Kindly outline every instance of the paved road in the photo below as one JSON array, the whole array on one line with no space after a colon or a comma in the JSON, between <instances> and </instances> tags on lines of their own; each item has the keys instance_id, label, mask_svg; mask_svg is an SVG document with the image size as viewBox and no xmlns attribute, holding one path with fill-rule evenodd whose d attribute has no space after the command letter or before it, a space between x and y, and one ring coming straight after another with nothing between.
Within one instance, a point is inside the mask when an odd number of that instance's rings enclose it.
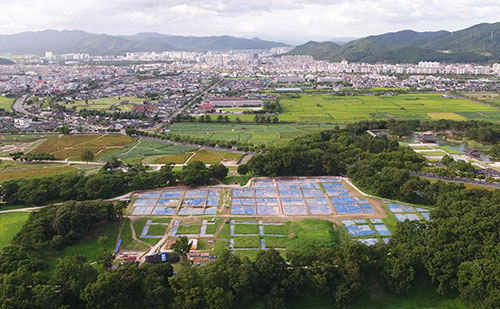
<instances>
[{"instance_id":1,"label":"paved road","mask_svg":"<svg viewBox=\"0 0 500 309\"><path fill-rule=\"evenodd\" d=\"M24 103L28 96L29 95L25 95L21 97L20 97L13 103L12 108L14 111L22 114L29 117L34 116L34 115L26 111L24 107Z\"/></svg>"}]
</instances>

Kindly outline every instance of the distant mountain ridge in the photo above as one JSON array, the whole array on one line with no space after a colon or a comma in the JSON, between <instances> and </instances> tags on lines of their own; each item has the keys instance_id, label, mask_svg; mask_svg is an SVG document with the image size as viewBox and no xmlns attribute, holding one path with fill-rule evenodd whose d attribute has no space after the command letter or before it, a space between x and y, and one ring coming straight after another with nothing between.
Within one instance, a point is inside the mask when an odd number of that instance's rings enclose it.
<instances>
[{"instance_id":1,"label":"distant mountain ridge","mask_svg":"<svg viewBox=\"0 0 500 309\"><path fill-rule=\"evenodd\" d=\"M330 42L319 43L311 41L294 48L289 54L294 55L310 55L317 59L337 62L345 59L351 62L360 62L373 63L377 62L398 63L416 63L420 61L430 61L468 63L483 63L500 61L500 23L489 24L483 23L455 32L442 31L430 32L419 32L407 30L365 37L348 43L344 45L340 45Z\"/></svg>"},{"instance_id":2,"label":"distant mountain ridge","mask_svg":"<svg viewBox=\"0 0 500 309\"><path fill-rule=\"evenodd\" d=\"M26 32L10 35L0 35L0 53L25 53L42 54L46 51L51 51L55 53L70 53L75 52L88 53L92 55L116 55L128 52L181 50L202 52L211 51L225 51L241 49L269 49L273 47L290 46L285 43L261 40L257 38L249 39L226 36L194 37L166 35L158 33L140 33L128 36L117 36L89 33L78 30L45 30L37 32Z\"/></svg>"},{"instance_id":3,"label":"distant mountain ridge","mask_svg":"<svg viewBox=\"0 0 500 309\"><path fill-rule=\"evenodd\" d=\"M16 64L12 61L4 58L0 58L0 65L7 65Z\"/></svg>"}]
</instances>

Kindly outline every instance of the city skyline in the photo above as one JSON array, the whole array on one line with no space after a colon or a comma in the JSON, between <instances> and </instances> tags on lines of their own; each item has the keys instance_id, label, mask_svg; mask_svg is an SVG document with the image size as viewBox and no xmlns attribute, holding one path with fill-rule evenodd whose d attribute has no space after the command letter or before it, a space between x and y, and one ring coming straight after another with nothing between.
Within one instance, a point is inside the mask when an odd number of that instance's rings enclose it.
<instances>
[{"instance_id":1,"label":"city skyline","mask_svg":"<svg viewBox=\"0 0 500 309\"><path fill-rule=\"evenodd\" d=\"M225 1L170 1L164 4L149 0L129 1L117 0L98 2L94 0L65 2L61 0L40 1L36 0L22 0L3 5L4 17L0 22L0 34L11 34L26 31L38 31L48 29L65 30L82 30L90 32L112 34L132 34L140 32L157 32L165 34L202 36L227 35L250 38L256 37L296 44L311 40L329 40L340 37L357 37L409 29L417 31L458 30L482 22L495 22L500 11L500 4L493 1L443 1L437 2L428 0L404 1L400 0L372 1L367 0L351 1L295 0L284 3L280 1L255 1L248 3L239 0Z\"/></svg>"}]
</instances>

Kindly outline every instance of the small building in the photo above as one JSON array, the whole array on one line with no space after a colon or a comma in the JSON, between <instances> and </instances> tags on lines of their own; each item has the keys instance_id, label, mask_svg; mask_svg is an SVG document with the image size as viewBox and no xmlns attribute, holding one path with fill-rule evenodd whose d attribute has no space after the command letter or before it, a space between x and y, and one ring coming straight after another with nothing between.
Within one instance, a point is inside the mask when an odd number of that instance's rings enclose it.
<instances>
[{"instance_id":1,"label":"small building","mask_svg":"<svg viewBox=\"0 0 500 309\"><path fill-rule=\"evenodd\" d=\"M479 169L475 171L475 174L478 175L482 175L486 178L490 178L488 177L495 178L500 178L500 171L490 168L486 168L488 169Z\"/></svg>"},{"instance_id":2,"label":"small building","mask_svg":"<svg viewBox=\"0 0 500 309\"><path fill-rule=\"evenodd\" d=\"M202 104L199 108L198 106L198 112L201 113L206 113L211 111L212 109L213 111L213 105L209 103L204 103L206 104Z\"/></svg>"},{"instance_id":3,"label":"small building","mask_svg":"<svg viewBox=\"0 0 500 309\"><path fill-rule=\"evenodd\" d=\"M478 150L474 149L466 149L464 152L467 156L477 158L479 158L481 154Z\"/></svg>"},{"instance_id":4,"label":"small building","mask_svg":"<svg viewBox=\"0 0 500 309\"><path fill-rule=\"evenodd\" d=\"M424 134L419 137L419 140L424 143L434 143L438 140L437 139L433 134Z\"/></svg>"},{"instance_id":5,"label":"small building","mask_svg":"<svg viewBox=\"0 0 500 309\"><path fill-rule=\"evenodd\" d=\"M169 262L167 263L176 263L180 261L180 257L175 253L171 252L164 252L162 253L156 253L145 257L145 262L156 264Z\"/></svg>"},{"instance_id":6,"label":"small building","mask_svg":"<svg viewBox=\"0 0 500 309\"><path fill-rule=\"evenodd\" d=\"M381 131L377 131L367 130L367 133L371 136L375 138L380 137L386 136L387 134L385 132Z\"/></svg>"}]
</instances>

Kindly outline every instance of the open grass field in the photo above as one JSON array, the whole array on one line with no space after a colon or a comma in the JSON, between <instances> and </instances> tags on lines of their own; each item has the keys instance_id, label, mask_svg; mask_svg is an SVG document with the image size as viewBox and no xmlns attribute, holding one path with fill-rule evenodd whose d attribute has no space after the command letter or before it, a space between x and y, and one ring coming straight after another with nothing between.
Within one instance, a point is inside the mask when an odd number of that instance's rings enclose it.
<instances>
[{"instance_id":1,"label":"open grass field","mask_svg":"<svg viewBox=\"0 0 500 309\"><path fill-rule=\"evenodd\" d=\"M150 140L144 139L139 140L135 141L128 144L118 151L112 154L101 157L102 161L108 161L114 156L122 160L127 159L138 157L157 156L164 155L181 154L190 153L196 150L195 148L187 146L171 144L170 143Z\"/></svg>"},{"instance_id":2,"label":"open grass field","mask_svg":"<svg viewBox=\"0 0 500 309\"><path fill-rule=\"evenodd\" d=\"M34 168L24 169L14 169L0 170L0 181L3 181L13 179L33 177L41 176L54 175L59 175L65 173L78 171L78 169L72 166L66 165L54 166L46 165Z\"/></svg>"},{"instance_id":3,"label":"open grass field","mask_svg":"<svg viewBox=\"0 0 500 309\"><path fill-rule=\"evenodd\" d=\"M234 233L237 234L258 234L259 232L259 230L258 225L254 224L236 224L234 228Z\"/></svg>"},{"instance_id":4,"label":"open grass field","mask_svg":"<svg viewBox=\"0 0 500 309\"><path fill-rule=\"evenodd\" d=\"M191 159L190 162L198 160L206 164L215 164L220 162L224 159L231 160L238 160L244 155L240 153L223 152L211 150L201 149L203 150L199 150Z\"/></svg>"},{"instance_id":5,"label":"open grass field","mask_svg":"<svg viewBox=\"0 0 500 309\"><path fill-rule=\"evenodd\" d=\"M496 92L481 92L477 93L465 93L464 95L473 99L481 101L492 105L499 106L500 106L500 93Z\"/></svg>"},{"instance_id":6,"label":"open grass field","mask_svg":"<svg viewBox=\"0 0 500 309\"><path fill-rule=\"evenodd\" d=\"M169 128L171 132L180 135L213 140L235 141L244 143L247 142L255 144L265 144L274 145L283 144L292 139L301 136L334 128L334 125L320 124L308 124L304 125L288 124L261 124L207 123L190 123L189 122L172 124Z\"/></svg>"},{"instance_id":7,"label":"open grass field","mask_svg":"<svg viewBox=\"0 0 500 309\"><path fill-rule=\"evenodd\" d=\"M4 109L6 111L11 111L11 107L14 102L14 98L9 98L4 96L0 96L0 109Z\"/></svg>"},{"instance_id":8,"label":"open grass field","mask_svg":"<svg viewBox=\"0 0 500 309\"><path fill-rule=\"evenodd\" d=\"M135 140L134 138L128 136L113 134L97 135L73 135L49 138L33 149L30 153L51 153L58 159L68 159L78 161L80 161L80 156L85 150L89 150L94 154L95 160L106 154L120 150L124 146Z\"/></svg>"},{"instance_id":9,"label":"open grass field","mask_svg":"<svg viewBox=\"0 0 500 309\"><path fill-rule=\"evenodd\" d=\"M54 250L49 253L46 259L49 264L49 268L47 272L52 273L55 269L60 259L67 256L82 255L87 258L88 262L93 263L101 252L105 251L106 252L112 253L116 243L120 225L120 221L116 219L116 221L99 226L92 230L86 238L74 244L67 246L61 251ZM107 238L102 248L97 241L100 236L101 236L106 236Z\"/></svg>"},{"instance_id":10,"label":"open grass field","mask_svg":"<svg viewBox=\"0 0 500 309\"><path fill-rule=\"evenodd\" d=\"M302 94L300 98L284 99L280 101L282 112L279 117L280 121L321 123L326 122L335 122L346 123L372 119L455 119L476 119L500 121L500 111L487 106L465 100L444 98L439 94L402 94L390 97L366 96L345 96L317 95L306 95Z\"/></svg>"},{"instance_id":11,"label":"open grass field","mask_svg":"<svg viewBox=\"0 0 500 309\"><path fill-rule=\"evenodd\" d=\"M260 238L257 236L235 236L237 237L233 237L234 241L234 247L237 248L259 248L260 246Z\"/></svg>"},{"instance_id":12,"label":"open grass field","mask_svg":"<svg viewBox=\"0 0 500 309\"><path fill-rule=\"evenodd\" d=\"M84 109L91 110L108 110L112 108L110 107L115 107L120 110L125 111L131 111L133 104L142 104L145 99L144 98L130 97L109 97L111 98L106 98L92 99L88 100L88 105L84 100L80 100L70 103L66 104L60 103L68 108L75 107L77 111ZM119 104L124 101L129 101L129 104Z\"/></svg>"},{"instance_id":13,"label":"open grass field","mask_svg":"<svg viewBox=\"0 0 500 309\"><path fill-rule=\"evenodd\" d=\"M29 212L15 212L11 213L6 213L0 214L0 250L5 247L10 245L13 238L19 231L22 227L28 218L30 214Z\"/></svg>"},{"instance_id":14,"label":"open grass field","mask_svg":"<svg viewBox=\"0 0 500 309\"><path fill-rule=\"evenodd\" d=\"M196 234L200 233L201 226L199 225L185 225L181 224L178 228L177 234Z\"/></svg>"},{"instance_id":15,"label":"open grass field","mask_svg":"<svg viewBox=\"0 0 500 309\"><path fill-rule=\"evenodd\" d=\"M125 250L139 250L137 251L143 250L147 248L147 245L141 243L134 240L132 236L132 230L130 226L130 219L126 218L128 219L125 219L122 231L120 235L120 237L122 240L122 246L121 248ZM134 229L136 233L136 237L139 237L142 230L138 231L137 231L134 226Z\"/></svg>"},{"instance_id":16,"label":"open grass field","mask_svg":"<svg viewBox=\"0 0 500 309\"><path fill-rule=\"evenodd\" d=\"M289 231L292 236L288 241L287 249L302 252L309 252L321 248L335 248L339 245L341 241L339 233L334 230L332 222L318 219L306 219L296 222L289 222Z\"/></svg>"}]
</instances>

